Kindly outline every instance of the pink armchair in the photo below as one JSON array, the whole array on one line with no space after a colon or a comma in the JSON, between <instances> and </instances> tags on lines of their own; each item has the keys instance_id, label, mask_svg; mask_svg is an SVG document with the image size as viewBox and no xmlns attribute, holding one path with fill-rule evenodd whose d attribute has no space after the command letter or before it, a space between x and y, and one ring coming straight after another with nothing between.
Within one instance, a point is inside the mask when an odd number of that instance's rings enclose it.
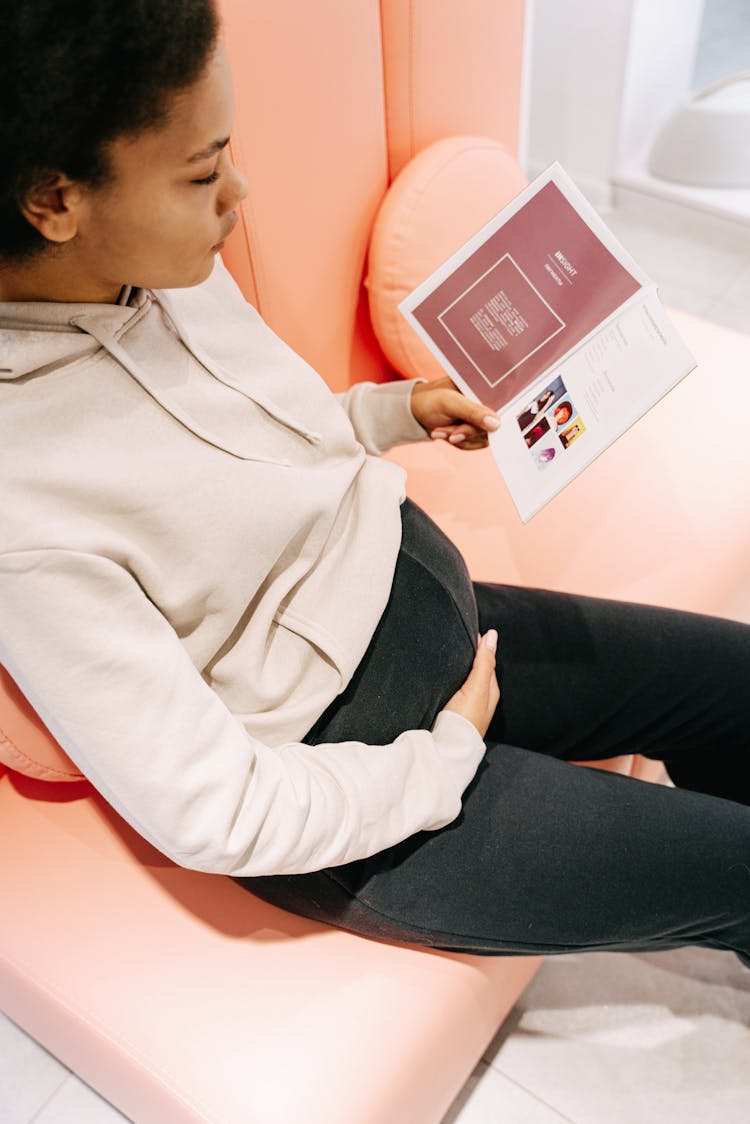
<instances>
[{"instance_id":1,"label":"pink armchair","mask_svg":"<svg viewBox=\"0 0 750 1124\"><path fill-rule=\"evenodd\" d=\"M132 831L73 768L3 673L0 683L0 1008L138 1124L437 1124L501 1021L539 964L538 959L469 957L391 946L313 924L261 903L228 878L177 868ZM413 155L443 136L484 136L517 147L523 0L237 0L224 0L225 36L235 72L237 112L232 148L252 187L224 259L267 321L339 389L360 378L394 378L371 327L364 281L370 234L390 182ZM488 454L465 455L430 445L402 448L393 455L410 470L411 493L462 546L475 577L571 589L741 615L750 610L745 578L749 546L750 453L722 440L723 404L742 400L750 359L747 339L683 316L679 319L702 367L524 529L518 520ZM639 770L630 759L615 767Z\"/></svg>"}]
</instances>

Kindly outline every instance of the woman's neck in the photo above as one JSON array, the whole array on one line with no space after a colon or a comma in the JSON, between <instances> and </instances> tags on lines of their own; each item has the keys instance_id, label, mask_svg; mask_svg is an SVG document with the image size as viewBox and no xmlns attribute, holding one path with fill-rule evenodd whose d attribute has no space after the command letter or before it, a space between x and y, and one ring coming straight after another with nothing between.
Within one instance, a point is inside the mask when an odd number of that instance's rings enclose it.
<instances>
[{"instance_id":1,"label":"woman's neck","mask_svg":"<svg viewBox=\"0 0 750 1124\"><path fill-rule=\"evenodd\" d=\"M32 301L74 303L116 303L123 285L84 275L76 262L65 255L52 251L43 253L25 263L18 264L0 263L0 302L28 302Z\"/></svg>"}]
</instances>

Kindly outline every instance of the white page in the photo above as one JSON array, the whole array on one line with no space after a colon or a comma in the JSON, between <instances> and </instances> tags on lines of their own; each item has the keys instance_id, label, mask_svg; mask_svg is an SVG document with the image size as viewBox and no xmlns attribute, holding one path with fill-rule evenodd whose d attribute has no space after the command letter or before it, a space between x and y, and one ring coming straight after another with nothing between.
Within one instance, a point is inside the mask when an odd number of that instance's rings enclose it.
<instances>
[{"instance_id":1,"label":"white page","mask_svg":"<svg viewBox=\"0 0 750 1124\"><path fill-rule=\"evenodd\" d=\"M653 286L645 289L570 355L501 412L501 428L490 436L491 449L523 522L527 521L661 398L695 366L694 359L667 316Z\"/></svg>"},{"instance_id":2,"label":"white page","mask_svg":"<svg viewBox=\"0 0 750 1124\"><path fill-rule=\"evenodd\" d=\"M661 305L654 285L557 163L542 174L408 296L398 308L464 394L497 410L502 418L501 430L491 437L491 448L523 520L530 518L696 365ZM557 417L553 410L564 392L571 401Z\"/></svg>"}]
</instances>

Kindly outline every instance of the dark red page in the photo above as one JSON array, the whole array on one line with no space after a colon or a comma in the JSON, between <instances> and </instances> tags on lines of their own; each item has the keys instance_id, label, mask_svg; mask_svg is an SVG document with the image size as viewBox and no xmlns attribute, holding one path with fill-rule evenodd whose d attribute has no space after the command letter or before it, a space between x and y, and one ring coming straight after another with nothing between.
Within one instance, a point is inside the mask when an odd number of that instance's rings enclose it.
<instances>
[{"instance_id":1,"label":"dark red page","mask_svg":"<svg viewBox=\"0 0 750 1124\"><path fill-rule=\"evenodd\" d=\"M577 343L641 287L638 282L606 248L554 183L548 183L412 311L415 317L481 401L497 410L509 402L526 386L565 355Z\"/></svg>"}]
</instances>

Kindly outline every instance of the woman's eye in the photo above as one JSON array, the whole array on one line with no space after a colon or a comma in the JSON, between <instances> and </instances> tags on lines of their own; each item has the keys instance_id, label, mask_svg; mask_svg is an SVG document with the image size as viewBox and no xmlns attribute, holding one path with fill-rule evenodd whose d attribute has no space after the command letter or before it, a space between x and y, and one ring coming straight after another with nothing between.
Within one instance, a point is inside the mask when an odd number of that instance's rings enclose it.
<instances>
[{"instance_id":1,"label":"woman's eye","mask_svg":"<svg viewBox=\"0 0 750 1124\"><path fill-rule=\"evenodd\" d=\"M217 181L220 173L216 170L206 177L190 181L193 183L199 185L209 185Z\"/></svg>"}]
</instances>

